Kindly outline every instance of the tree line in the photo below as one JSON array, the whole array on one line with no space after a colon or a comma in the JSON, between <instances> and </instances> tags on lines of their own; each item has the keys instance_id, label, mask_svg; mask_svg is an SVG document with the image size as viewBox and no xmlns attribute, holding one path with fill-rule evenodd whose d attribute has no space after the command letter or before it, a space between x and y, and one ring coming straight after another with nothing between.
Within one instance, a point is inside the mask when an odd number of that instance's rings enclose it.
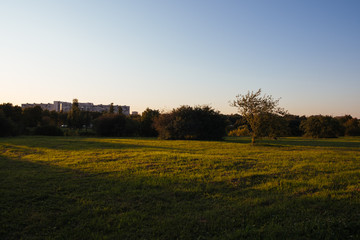
<instances>
[{"instance_id":1,"label":"tree line","mask_svg":"<svg viewBox=\"0 0 360 240\"><path fill-rule=\"evenodd\" d=\"M65 136L70 135L89 135L120 137L134 136L151 137L158 137L162 139L209 140L219 140L226 136L251 136L253 142L262 137L269 137L274 139L284 136L302 136L316 138L326 138L344 136L360 136L360 120L349 115L337 117L319 115L307 117L288 114L285 110L278 107L278 101L267 95L261 95L261 88L256 92L249 92L245 95L238 95L231 105L238 108L240 114L224 115L208 106L182 106L165 113L147 108L141 115L127 116L122 113L120 108L118 112L114 112L114 108L110 106L109 111L100 113L80 110L77 99L73 100L72 109L68 112L60 112L44 110L37 106L23 109L8 103L0 105L0 136L35 135Z\"/></svg>"},{"instance_id":2,"label":"tree line","mask_svg":"<svg viewBox=\"0 0 360 240\"><path fill-rule=\"evenodd\" d=\"M359 120L348 115L341 117L337 117L317 115L308 117L302 116L291 115L284 109L279 107L279 99L275 99L270 95L263 95L261 89L255 92L251 91L243 95L241 94L237 95L235 100L231 102L231 106L236 107L241 115L245 120L243 125L232 133L236 135L237 133L248 132L252 139L252 143L255 143L256 139L263 137L271 137L275 139L279 136L302 136L316 138L332 138L345 135L352 136L356 136L360 135L360 127Z\"/></svg>"}]
</instances>

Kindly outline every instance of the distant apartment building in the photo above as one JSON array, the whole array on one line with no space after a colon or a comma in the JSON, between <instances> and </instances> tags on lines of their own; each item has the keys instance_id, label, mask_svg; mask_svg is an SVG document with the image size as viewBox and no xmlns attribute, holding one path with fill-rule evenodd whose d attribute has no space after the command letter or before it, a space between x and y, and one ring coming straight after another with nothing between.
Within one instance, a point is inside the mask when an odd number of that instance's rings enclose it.
<instances>
[{"instance_id":1,"label":"distant apartment building","mask_svg":"<svg viewBox=\"0 0 360 240\"><path fill-rule=\"evenodd\" d=\"M39 104L35 103L31 104L28 103L20 105L22 106L20 107L25 108L39 106L44 110L54 111L59 112L63 111L64 112L68 112L70 111L72 107L72 103L68 102L56 101L55 100L53 104L49 103L45 104L41 103ZM101 112L108 112L110 109L110 105L95 105L92 103L79 103L79 106L80 110L86 111ZM118 105L113 105L115 113L119 112L119 108L121 107L122 111L122 113L126 115L130 115L130 106L122 105L124 106Z\"/></svg>"},{"instance_id":2,"label":"distant apartment building","mask_svg":"<svg viewBox=\"0 0 360 240\"><path fill-rule=\"evenodd\" d=\"M28 108L32 107L39 106L44 110L54 111L55 110L54 105L55 104L47 103L48 104L41 103L39 104L35 103L29 104L31 103L27 103L25 104L21 104L21 107L24 108Z\"/></svg>"}]
</instances>

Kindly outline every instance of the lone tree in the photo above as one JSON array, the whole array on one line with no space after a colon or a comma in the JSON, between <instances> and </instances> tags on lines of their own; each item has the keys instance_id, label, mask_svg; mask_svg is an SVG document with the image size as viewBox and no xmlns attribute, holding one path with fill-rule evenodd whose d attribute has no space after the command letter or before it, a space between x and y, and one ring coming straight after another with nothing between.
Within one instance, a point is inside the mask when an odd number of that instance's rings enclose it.
<instances>
[{"instance_id":1,"label":"lone tree","mask_svg":"<svg viewBox=\"0 0 360 240\"><path fill-rule=\"evenodd\" d=\"M250 91L245 95L240 94L236 96L236 100L232 101L230 105L238 108L238 112L245 118L251 128L252 144L260 137L272 137L276 138L277 135L283 131L286 126L282 126L278 120L282 116L286 114L286 111L282 108L278 107L279 99L275 99L270 95L261 95L261 88L257 92Z\"/></svg>"}]
</instances>

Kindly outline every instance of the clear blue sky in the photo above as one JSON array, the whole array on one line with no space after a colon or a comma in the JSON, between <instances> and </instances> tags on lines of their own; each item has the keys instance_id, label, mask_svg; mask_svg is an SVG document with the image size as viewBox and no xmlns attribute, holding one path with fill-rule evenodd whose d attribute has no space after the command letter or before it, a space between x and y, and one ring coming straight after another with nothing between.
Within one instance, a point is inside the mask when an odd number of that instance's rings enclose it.
<instances>
[{"instance_id":1,"label":"clear blue sky","mask_svg":"<svg viewBox=\"0 0 360 240\"><path fill-rule=\"evenodd\" d=\"M76 97L81 102L130 105L132 111L142 112L147 106L153 109L168 110L184 105L199 105L208 104L223 113L236 113L236 108L230 107L229 103L237 94L262 88L263 92L281 98L280 105L291 113L301 115L324 114L337 115L350 114L360 118L360 1L355 0L323 1L317 0L279 1L241 0L235 1L183 0L78 1L15 1L0 1L0 102L10 102L16 105L29 102L51 102L55 100L70 101Z\"/></svg>"}]
</instances>

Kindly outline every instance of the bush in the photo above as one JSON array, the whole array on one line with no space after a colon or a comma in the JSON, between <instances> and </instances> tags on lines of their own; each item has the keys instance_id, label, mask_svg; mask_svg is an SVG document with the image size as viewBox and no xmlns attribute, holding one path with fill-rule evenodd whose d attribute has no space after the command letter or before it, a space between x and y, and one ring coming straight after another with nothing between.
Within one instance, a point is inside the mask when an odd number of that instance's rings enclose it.
<instances>
[{"instance_id":1,"label":"bush","mask_svg":"<svg viewBox=\"0 0 360 240\"><path fill-rule=\"evenodd\" d=\"M250 136L251 134L247 126L245 125L244 125L234 130L231 130L228 134L228 136Z\"/></svg>"},{"instance_id":2,"label":"bush","mask_svg":"<svg viewBox=\"0 0 360 240\"><path fill-rule=\"evenodd\" d=\"M85 129L87 130L83 129L80 129L82 130L78 130L77 132L79 136L89 137L92 136L96 136L96 132L95 131L91 129Z\"/></svg>"},{"instance_id":3,"label":"bush","mask_svg":"<svg viewBox=\"0 0 360 240\"><path fill-rule=\"evenodd\" d=\"M189 139L208 140L216 140L221 139L225 134L225 128L226 124L225 119L220 113L207 106L200 107L200 106L195 107L184 106L173 110L169 113L162 114L154 121L154 125L159 134L159 138L164 139L184 139L191 140Z\"/></svg>"},{"instance_id":4,"label":"bush","mask_svg":"<svg viewBox=\"0 0 360 240\"><path fill-rule=\"evenodd\" d=\"M64 136L80 136L79 129L63 128L62 129Z\"/></svg>"},{"instance_id":5,"label":"bush","mask_svg":"<svg viewBox=\"0 0 360 240\"><path fill-rule=\"evenodd\" d=\"M35 128L35 130L34 134L37 135L54 136L62 136L64 135L63 131L59 128L55 126L51 125L47 125L45 126L40 126Z\"/></svg>"}]
</instances>

